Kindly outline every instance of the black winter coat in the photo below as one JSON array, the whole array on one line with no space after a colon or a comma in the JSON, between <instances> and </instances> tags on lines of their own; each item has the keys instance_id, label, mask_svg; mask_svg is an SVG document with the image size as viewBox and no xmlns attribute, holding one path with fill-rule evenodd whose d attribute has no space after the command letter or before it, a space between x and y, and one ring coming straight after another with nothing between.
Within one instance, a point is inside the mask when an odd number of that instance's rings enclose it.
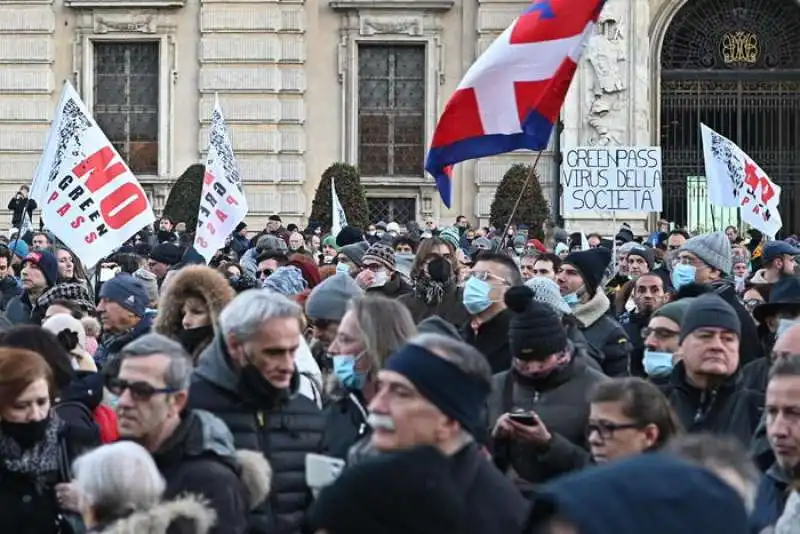
<instances>
[{"instance_id":1,"label":"black winter coat","mask_svg":"<svg viewBox=\"0 0 800 534\"><path fill-rule=\"evenodd\" d=\"M239 477L239 466L234 457L235 451L230 433L221 420L206 412L189 410L184 413L180 424L153 457L166 483L164 500L171 500L183 494L191 494L205 499L217 514L217 521L210 534L244 534L247 530L247 493Z\"/></svg>"},{"instance_id":2,"label":"black winter coat","mask_svg":"<svg viewBox=\"0 0 800 534\"><path fill-rule=\"evenodd\" d=\"M2 461L0 461L0 523L3 532L18 534L60 534L57 528L57 519L61 511L58 505L54 489L56 484L68 481L71 463L84 451L80 444L74 442L69 424L62 429L59 435L59 457L64 458L58 462L58 468L46 474L44 488L37 489L32 478L18 473L14 473L6 470Z\"/></svg>"},{"instance_id":3,"label":"black winter coat","mask_svg":"<svg viewBox=\"0 0 800 534\"><path fill-rule=\"evenodd\" d=\"M273 473L271 493L266 501L250 513L248 532L254 534L300 534L307 510L313 499L305 480L305 458L307 453L323 453L324 419L322 413L313 401L296 393L299 386L299 375L295 373L290 391L276 392L268 399L262 395L247 394L240 379L240 374L233 368L222 339L219 335L202 354L192 379L189 398L189 407L208 411L223 420L233 435L235 448L261 451L270 463Z\"/></svg>"},{"instance_id":4,"label":"black winter coat","mask_svg":"<svg viewBox=\"0 0 800 534\"><path fill-rule=\"evenodd\" d=\"M0 310L5 311L10 301L15 297L19 296L22 292L22 288L14 277L8 276L0 280Z\"/></svg>"},{"instance_id":5,"label":"black winter coat","mask_svg":"<svg viewBox=\"0 0 800 534\"><path fill-rule=\"evenodd\" d=\"M464 517L464 524L469 526L469 534L515 534L520 532L528 513L529 504L509 479L504 476L490 461L481 454L477 445L474 443L467 446L452 457L453 477L457 487L461 488L465 500Z\"/></svg>"},{"instance_id":6,"label":"black winter coat","mask_svg":"<svg viewBox=\"0 0 800 534\"><path fill-rule=\"evenodd\" d=\"M325 447L328 455L346 460L350 448L360 440L369 435L371 430L367 423L367 416L366 403L359 392L347 392L345 396L329 404L324 411L325 421Z\"/></svg>"},{"instance_id":7,"label":"black winter coat","mask_svg":"<svg viewBox=\"0 0 800 534\"><path fill-rule=\"evenodd\" d=\"M629 374L632 376L647 378L643 363L644 351L645 347L642 335L642 330L649 324L650 316L646 316L636 312L632 312L620 318L620 322L632 346L632 350L629 356Z\"/></svg>"},{"instance_id":8,"label":"black winter coat","mask_svg":"<svg viewBox=\"0 0 800 534\"><path fill-rule=\"evenodd\" d=\"M491 367L493 375L508 370L511 366L512 359L509 336L510 311L504 310L490 320L480 326L477 333L468 321L461 330L461 335L465 342L479 350L486 358Z\"/></svg>"},{"instance_id":9,"label":"black winter coat","mask_svg":"<svg viewBox=\"0 0 800 534\"><path fill-rule=\"evenodd\" d=\"M764 395L758 392L738 387L735 375L711 392L701 390L689 384L683 361L675 365L667 385L661 388L686 431L692 433L708 432L709 433L730 435L737 438L746 446L750 444L760 421L764 405Z\"/></svg>"},{"instance_id":10,"label":"black winter coat","mask_svg":"<svg viewBox=\"0 0 800 534\"><path fill-rule=\"evenodd\" d=\"M500 416L515 409L521 409L535 412L554 438L548 448L538 449L530 444L507 439L496 439L494 443L495 462L504 471L510 466L526 483L539 484L570 471L581 468L590 462L585 430L589 415L588 395L594 385L608 379L602 374L584 363L585 356L575 357L564 368L553 371L550 375L534 384L523 384L517 381L511 371L498 374L493 377L493 389L488 401L488 429L493 429Z\"/></svg>"}]
</instances>

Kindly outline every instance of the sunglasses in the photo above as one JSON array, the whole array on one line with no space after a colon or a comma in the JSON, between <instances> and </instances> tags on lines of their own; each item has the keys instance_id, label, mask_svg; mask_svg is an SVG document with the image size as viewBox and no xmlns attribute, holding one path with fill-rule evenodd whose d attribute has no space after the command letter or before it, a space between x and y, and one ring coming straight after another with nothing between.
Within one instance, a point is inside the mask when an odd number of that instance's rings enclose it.
<instances>
[{"instance_id":1,"label":"sunglasses","mask_svg":"<svg viewBox=\"0 0 800 534\"><path fill-rule=\"evenodd\" d=\"M274 271L270 269L265 269L257 272L258 277L260 278L264 278L268 277L273 274Z\"/></svg>"},{"instance_id":2,"label":"sunglasses","mask_svg":"<svg viewBox=\"0 0 800 534\"><path fill-rule=\"evenodd\" d=\"M111 393L119 397L127 390L129 390L133 399L137 401L146 401L156 394L167 394L179 391L175 388L168 387L164 388L157 388L143 381L130 382L117 378L110 378L107 382L106 387Z\"/></svg>"}]
</instances>

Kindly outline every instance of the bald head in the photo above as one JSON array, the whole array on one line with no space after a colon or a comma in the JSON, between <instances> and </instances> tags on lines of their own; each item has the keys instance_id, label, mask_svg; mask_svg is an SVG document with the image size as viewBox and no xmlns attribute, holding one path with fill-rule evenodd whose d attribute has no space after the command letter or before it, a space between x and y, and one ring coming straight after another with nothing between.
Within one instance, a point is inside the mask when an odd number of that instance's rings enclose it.
<instances>
[{"instance_id":1,"label":"bald head","mask_svg":"<svg viewBox=\"0 0 800 534\"><path fill-rule=\"evenodd\" d=\"M800 354L800 324L795 324L789 328L779 336L774 345L773 350L773 358L780 356L787 356L793 354Z\"/></svg>"}]
</instances>

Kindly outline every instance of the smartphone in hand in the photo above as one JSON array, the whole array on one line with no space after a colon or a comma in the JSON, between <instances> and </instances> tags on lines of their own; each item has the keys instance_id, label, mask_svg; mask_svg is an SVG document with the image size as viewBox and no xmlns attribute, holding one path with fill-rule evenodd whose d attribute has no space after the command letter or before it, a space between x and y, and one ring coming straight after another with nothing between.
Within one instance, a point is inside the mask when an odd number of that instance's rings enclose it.
<instances>
[{"instance_id":1,"label":"smartphone in hand","mask_svg":"<svg viewBox=\"0 0 800 534\"><path fill-rule=\"evenodd\" d=\"M537 421L533 414L529 412L513 412L509 414L510 419L515 422L527 426L536 426Z\"/></svg>"}]
</instances>

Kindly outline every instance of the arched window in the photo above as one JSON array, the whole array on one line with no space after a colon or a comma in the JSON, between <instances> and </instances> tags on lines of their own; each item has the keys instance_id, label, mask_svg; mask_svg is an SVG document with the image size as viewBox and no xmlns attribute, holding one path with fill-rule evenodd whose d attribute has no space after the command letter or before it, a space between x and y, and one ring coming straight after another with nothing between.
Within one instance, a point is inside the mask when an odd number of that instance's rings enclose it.
<instances>
[{"instance_id":1,"label":"arched window","mask_svg":"<svg viewBox=\"0 0 800 534\"><path fill-rule=\"evenodd\" d=\"M688 0L674 17L665 34L661 52L660 138L662 147L664 216L692 230L709 230L712 223L712 212L707 199L699 124L704 123L739 144L783 190L780 205L785 230L800 230L800 71L800 3L796 0ZM715 209L713 222L717 228L738 223L738 211Z\"/></svg>"}]
</instances>

